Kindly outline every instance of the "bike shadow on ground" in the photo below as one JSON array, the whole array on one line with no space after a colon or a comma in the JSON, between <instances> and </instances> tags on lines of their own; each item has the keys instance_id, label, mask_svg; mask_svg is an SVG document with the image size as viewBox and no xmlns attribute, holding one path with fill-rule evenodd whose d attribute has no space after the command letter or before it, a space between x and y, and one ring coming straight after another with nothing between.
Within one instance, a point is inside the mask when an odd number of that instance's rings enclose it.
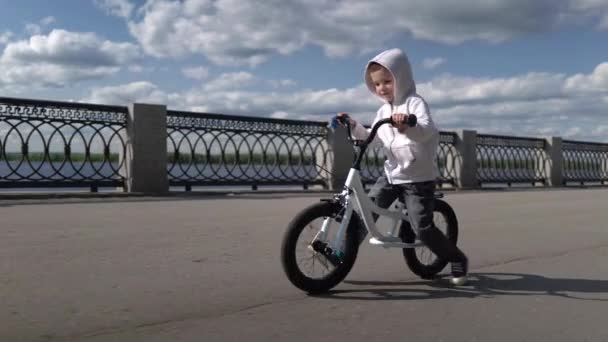
<instances>
[{"instance_id":1,"label":"bike shadow on ground","mask_svg":"<svg viewBox=\"0 0 608 342\"><path fill-rule=\"evenodd\" d=\"M465 286L454 286L450 284L448 277L442 277L432 280L399 281L395 282L349 280L343 282L348 285L361 286L365 288L335 289L316 297L335 299L362 300L415 300L425 299L490 297L505 296L530 296L547 295L579 300L602 301L608 301L608 280L571 278L552 278L538 275L513 273L471 273Z\"/></svg>"}]
</instances>

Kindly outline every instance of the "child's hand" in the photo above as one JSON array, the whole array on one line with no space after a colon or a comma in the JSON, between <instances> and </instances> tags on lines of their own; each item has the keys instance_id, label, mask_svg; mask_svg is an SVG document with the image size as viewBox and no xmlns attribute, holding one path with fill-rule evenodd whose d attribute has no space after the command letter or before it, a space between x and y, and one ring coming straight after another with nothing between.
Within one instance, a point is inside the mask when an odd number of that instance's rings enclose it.
<instances>
[{"instance_id":1,"label":"child's hand","mask_svg":"<svg viewBox=\"0 0 608 342\"><path fill-rule=\"evenodd\" d=\"M408 128L407 121L409 115L400 113L394 113L391 118L393 122L393 126L396 127L399 133L403 133Z\"/></svg>"},{"instance_id":2,"label":"child's hand","mask_svg":"<svg viewBox=\"0 0 608 342\"><path fill-rule=\"evenodd\" d=\"M340 119L339 121L342 126L346 126L343 124L342 125L342 121L347 120L351 127L355 126L356 125L356 121L350 117L348 113L341 112L337 114L337 118Z\"/></svg>"}]
</instances>

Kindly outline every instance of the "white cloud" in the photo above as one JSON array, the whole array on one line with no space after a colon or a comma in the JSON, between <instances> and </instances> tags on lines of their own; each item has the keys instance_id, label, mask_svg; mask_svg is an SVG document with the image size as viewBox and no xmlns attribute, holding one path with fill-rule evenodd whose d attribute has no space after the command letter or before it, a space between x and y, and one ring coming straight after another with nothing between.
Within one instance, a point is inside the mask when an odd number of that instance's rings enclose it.
<instances>
[{"instance_id":1,"label":"white cloud","mask_svg":"<svg viewBox=\"0 0 608 342\"><path fill-rule=\"evenodd\" d=\"M597 129L597 124L605 121L605 104L601 99L608 96L608 90L606 72L606 64L600 64L590 74L569 76L561 74L530 73L509 78L487 79L446 76L439 77L426 83L420 84L419 91L428 101L439 125L446 129L468 128L477 130L481 133L494 133L525 136L554 135L570 139L607 141Z\"/></svg>"},{"instance_id":2,"label":"white cloud","mask_svg":"<svg viewBox=\"0 0 608 342\"><path fill-rule=\"evenodd\" d=\"M108 13L115 16L126 18L130 17L131 13L133 12L134 6L130 1L126 0L94 0L95 5L102 9Z\"/></svg>"},{"instance_id":3,"label":"white cloud","mask_svg":"<svg viewBox=\"0 0 608 342\"><path fill-rule=\"evenodd\" d=\"M600 22L598 27L603 30L608 30L608 15L605 15Z\"/></svg>"},{"instance_id":4,"label":"white cloud","mask_svg":"<svg viewBox=\"0 0 608 342\"><path fill-rule=\"evenodd\" d=\"M5 31L7 32L0 33L0 44L4 44L8 43L13 35L13 33L9 31Z\"/></svg>"},{"instance_id":5,"label":"white cloud","mask_svg":"<svg viewBox=\"0 0 608 342\"><path fill-rule=\"evenodd\" d=\"M275 54L289 54L308 46L320 46L327 55L336 57L379 49L386 42L399 36L410 35L416 38L448 44L456 44L473 40L496 43L531 33L546 32L568 21L587 21L599 19L601 27L608 26L608 3L604 0L533 0L463 0L456 2L416 0L295 0L287 2L278 0L259 1L247 0L151 0L137 10L138 16L128 22L130 31L147 53L157 57L178 57L191 54L202 54L215 63L221 65L247 64L253 66L266 61Z\"/></svg>"},{"instance_id":6,"label":"white cloud","mask_svg":"<svg viewBox=\"0 0 608 342\"><path fill-rule=\"evenodd\" d=\"M290 5L277 1L253 2L230 0L222 0L213 2L188 1L178 2L177 1L150 1L140 10L144 13L141 22L130 22L129 26L132 33L138 40L147 53L158 57L181 56L190 53L202 53L215 63L223 65L246 63L257 65L276 52L287 53L294 51L302 46L300 34L286 30L292 20L298 20L296 13L290 13L279 9Z\"/></svg>"},{"instance_id":7,"label":"white cloud","mask_svg":"<svg viewBox=\"0 0 608 342\"><path fill-rule=\"evenodd\" d=\"M604 30L608 30L608 2L604 0L570 0L569 4L570 6L571 12L569 12L567 16L573 16L580 15L586 17L595 17L599 18L598 28Z\"/></svg>"},{"instance_id":8,"label":"white cloud","mask_svg":"<svg viewBox=\"0 0 608 342\"><path fill-rule=\"evenodd\" d=\"M23 63L48 62L56 64L79 65L98 65L111 66L120 65L139 58L139 52L137 47L130 43L117 43L100 39L95 33L79 33L62 30L53 30L48 36L34 35L28 40L16 42L7 45L1 58L2 62L19 62Z\"/></svg>"},{"instance_id":9,"label":"white cloud","mask_svg":"<svg viewBox=\"0 0 608 342\"><path fill-rule=\"evenodd\" d=\"M102 78L114 74L120 70L116 67L90 67L80 66L68 67L45 63L19 65L0 63L0 68L4 69L0 74L0 84L25 87L37 85L44 87L63 87L79 81Z\"/></svg>"},{"instance_id":10,"label":"white cloud","mask_svg":"<svg viewBox=\"0 0 608 342\"><path fill-rule=\"evenodd\" d=\"M429 103L433 117L441 130L474 129L481 133L488 133L527 136L553 135L578 140L606 141L607 129L605 109L608 104L608 87L598 90L596 84L605 85L605 64L599 64L590 74L572 75L541 73L529 73L506 78L489 79L444 75L418 85L419 92ZM112 87L94 91L91 98L100 103L115 104L124 104L130 101L144 102L148 100L167 104L170 109L272 117L326 121L338 112L343 111L352 113L354 117L365 123L371 122L380 103L363 84L346 89L295 90L291 92L281 92L245 91L238 87L241 77L247 80L259 82L248 73L224 74L212 82L217 86L203 89L199 87L177 94L169 94L150 83Z\"/></svg>"},{"instance_id":11,"label":"white cloud","mask_svg":"<svg viewBox=\"0 0 608 342\"><path fill-rule=\"evenodd\" d=\"M140 73L144 71L146 69L143 66L135 64L128 67L128 70L131 72L136 73Z\"/></svg>"},{"instance_id":12,"label":"white cloud","mask_svg":"<svg viewBox=\"0 0 608 342\"><path fill-rule=\"evenodd\" d=\"M592 135L597 136L599 136L608 137L608 124L600 124L593 129L592 134ZM608 139L604 139L604 141L605 143Z\"/></svg>"},{"instance_id":13,"label":"white cloud","mask_svg":"<svg viewBox=\"0 0 608 342\"><path fill-rule=\"evenodd\" d=\"M606 94L608 91L608 63L600 63L591 74L587 75L581 74L577 74L571 77L566 81L565 88L568 91L581 93L602 93Z\"/></svg>"},{"instance_id":14,"label":"white cloud","mask_svg":"<svg viewBox=\"0 0 608 342\"><path fill-rule=\"evenodd\" d=\"M423 67L430 70L434 69L443 64L446 62L446 59L442 57L437 57L435 58L425 58L422 63L423 63Z\"/></svg>"},{"instance_id":15,"label":"white cloud","mask_svg":"<svg viewBox=\"0 0 608 342\"><path fill-rule=\"evenodd\" d=\"M187 68L183 68L182 70L182 74L188 78L194 79L197 80L201 80L205 79L209 76L209 72L208 68L202 67L189 67Z\"/></svg>"},{"instance_id":16,"label":"white cloud","mask_svg":"<svg viewBox=\"0 0 608 342\"><path fill-rule=\"evenodd\" d=\"M279 119L285 119L289 118L289 113L282 111L278 111L273 113L269 116L272 118Z\"/></svg>"},{"instance_id":17,"label":"white cloud","mask_svg":"<svg viewBox=\"0 0 608 342\"><path fill-rule=\"evenodd\" d=\"M94 89L87 97L83 99L83 102L104 104L125 105L137 102L141 103L160 104L166 104L169 100L169 95L160 90L156 85L146 81L141 81L123 85L102 87Z\"/></svg>"},{"instance_id":18,"label":"white cloud","mask_svg":"<svg viewBox=\"0 0 608 342\"><path fill-rule=\"evenodd\" d=\"M245 72L238 72L234 73L226 73L219 76L217 78L205 83L204 90L209 91L218 91L233 90L242 88L252 84L255 78L251 73Z\"/></svg>"},{"instance_id":19,"label":"white cloud","mask_svg":"<svg viewBox=\"0 0 608 342\"><path fill-rule=\"evenodd\" d=\"M51 16L47 16L40 21L41 25L46 26L48 26L56 22L56 21L55 17Z\"/></svg>"},{"instance_id":20,"label":"white cloud","mask_svg":"<svg viewBox=\"0 0 608 342\"><path fill-rule=\"evenodd\" d=\"M47 27L56 22L56 19L52 16L47 16L39 21L39 23L27 23L25 27L26 34L27 33L31 35L39 35L42 33L43 29Z\"/></svg>"},{"instance_id":21,"label":"white cloud","mask_svg":"<svg viewBox=\"0 0 608 342\"><path fill-rule=\"evenodd\" d=\"M534 100L560 97L565 95L564 87L565 75L545 73L530 73L508 78L478 78L455 76L447 74L418 85L418 91L423 94L435 105L448 106L466 103L484 103L502 101Z\"/></svg>"},{"instance_id":22,"label":"white cloud","mask_svg":"<svg viewBox=\"0 0 608 342\"><path fill-rule=\"evenodd\" d=\"M58 86L65 86L81 80L102 78L118 72L122 66L135 61L141 56L137 46L129 43L118 43L100 39L93 33L78 33L61 30L53 30L48 36L36 35L27 40L12 42L6 46L0 58L0 84Z\"/></svg>"},{"instance_id":23,"label":"white cloud","mask_svg":"<svg viewBox=\"0 0 608 342\"><path fill-rule=\"evenodd\" d=\"M293 80L287 79L284 79L280 80L269 80L268 83L274 88L284 88L296 86L297 84L298 83Z\"/></svg>"},{"instance_id":24,"label":"white cloud","mask_svg":"<svg viewBox=\"0 0 608 342\"><path fill-rule=\"evenodd\" d=\"M29 24L26 24L25 29L26 32L31 35L37 35L41 34L42 30L40 26L41 25L31 23L27 23Z\"/></svg>"}]
</instances>

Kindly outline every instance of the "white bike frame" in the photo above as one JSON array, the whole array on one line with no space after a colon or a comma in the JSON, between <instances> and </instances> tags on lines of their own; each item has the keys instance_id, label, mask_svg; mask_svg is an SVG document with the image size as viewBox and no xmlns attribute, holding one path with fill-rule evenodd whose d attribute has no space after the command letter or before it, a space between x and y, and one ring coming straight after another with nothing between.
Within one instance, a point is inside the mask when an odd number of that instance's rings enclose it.
<instances>
[{"instance_id":1,"label":"white bike frame","mask_svg":"<svg viewBox=\"0 0 608 342\"><path fill-rule=\"evenodd\" d=\"M351 167L345 185L345 189L340 195L344 200L345 209L341 223L334 240L331 243L331 248L335 251L342 251L342 246L347 229L349 225L353 210L358 212L366 228L371 235L370 244L387 248L391 247L396 248L415 248L423 245L418 241L414 243L404 243L399 235L399 227L402 220L409 220L407 214L403 212L403 203L399 202L398 210L390 210L381 208L374 203L367 194L362 183L359 170ZM391 230L384 234L379 231L373 218L373 212L381 216L390 217L393 221ZM324 221L321 229L313 241L320 240L325 241L333 218L327 217Z\"/></svg>"}]
</instances>

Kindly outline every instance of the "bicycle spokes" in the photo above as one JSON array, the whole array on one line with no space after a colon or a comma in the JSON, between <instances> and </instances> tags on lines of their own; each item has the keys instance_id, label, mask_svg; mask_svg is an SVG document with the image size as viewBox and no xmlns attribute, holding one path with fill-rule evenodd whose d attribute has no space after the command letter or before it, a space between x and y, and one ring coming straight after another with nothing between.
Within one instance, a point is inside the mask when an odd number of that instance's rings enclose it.
<instances>
[{"instance_id":1,"label":"bicycle spokes","mask_svg":"<svg viewBox=\"0 0 608 342\"><path fill-rule=\"evenodd\" d=\"M296 250L296 261L305 275L314 278L321 278L332 272L336 268L337 264L336 260L328 243L323 238L328 235L320 232L326 218L318 218L308 224L299 237Z\"/></svg>"}]
</instances>

